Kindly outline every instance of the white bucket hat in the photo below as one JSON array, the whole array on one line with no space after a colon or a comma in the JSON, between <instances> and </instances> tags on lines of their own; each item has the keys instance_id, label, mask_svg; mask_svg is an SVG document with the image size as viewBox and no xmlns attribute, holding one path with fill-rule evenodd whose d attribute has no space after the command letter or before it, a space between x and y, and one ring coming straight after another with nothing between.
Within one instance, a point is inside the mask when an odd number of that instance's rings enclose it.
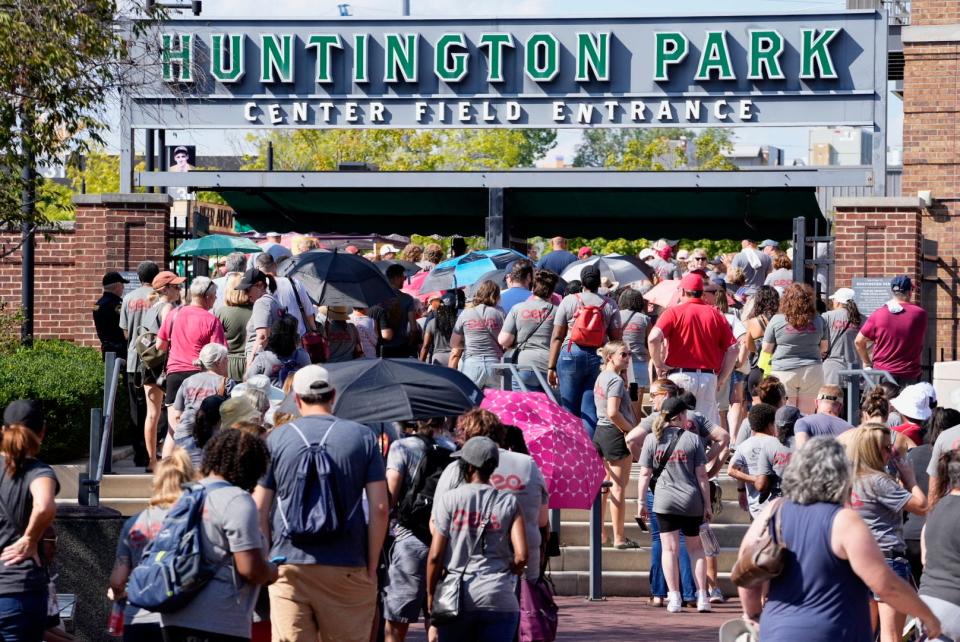
<instances>
[{"instance_id":1,"label":"white bucket hat","mask_svg":"<svg viewBox=\"0 0 960 642\"><path fill-rule=\"evenodd\" d=\"M904 388L898 396L890 400L890 404L903 416L920 421L926 421L931 415L931 409L929 405L929 398L927 392L923 386L916 384Z\"/></svg>"}]
</instances>

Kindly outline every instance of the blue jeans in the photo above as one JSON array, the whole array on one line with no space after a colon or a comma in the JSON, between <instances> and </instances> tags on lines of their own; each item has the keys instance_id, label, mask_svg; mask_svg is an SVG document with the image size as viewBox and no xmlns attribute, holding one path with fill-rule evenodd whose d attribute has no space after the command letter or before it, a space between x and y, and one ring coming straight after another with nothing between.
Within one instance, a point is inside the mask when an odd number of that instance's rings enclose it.
<instances>
[{"instance_id":1,"label":"blue jeans","mask_svg":"<svg viewBox=\"0 0 960 642\"><path fill-rule=\"evenodd\" d=\"M524 384L529 392L542 392L543 390L538 379L534 373L528 370L519 370L516 376L511 376L511 389L514 391L522 391L518 379L522 380Z\"/></svg>"},{"instance_id":2,"label":"blue jeans","mask_svg":"<svg viewBox=\"0 0 960 642\"><path fill-rule=\"evenodd\" d=\"M488 388L495 388L499 389L501 382L501 378L499 373L488 369L488 365L496 364L500 362L498 358L490 356L472 356L461 359L459 370L472 381L481 389Z\"/></svg>"},{"instance_id":3,"label":"blue jeans","mask_svg":"<svg viewBox=\"0 0 960 642\"><path fill-rule=\"evenodd\" d=\"M593 389L600 370L601 361L595 350L581 348L574 344L570 344L570 350L562 347L557 364L561 405L575 415L580 417L587 433L592 438L596 428L597 418Z\"/></svg>"},{"instance_id":4,"label":"blue jeans","mask_svg":"<svg viewBox=\"0 0 960 642\"><path fill-rule=\"evenodd\" d=\"M519 612L508 613L489 611L465 611L456 620L446 624L438 625L439 642L511 642L516 637L519 621Z\"/></svg>"},{"instance_id":5,"label":"blue jeans","mask_svg":"<svg viewBox=\"0 0 960 642\"><path fill-rule=\"evenodd\" d=\"M25 593L0 595L0 642L42 642L46 624L47 608L47 590L42 590Z\"/></svg>"},{"instance_id":6,"label":"blue jeans","mask_svg":"<svg viewBox=\"0 0 960 642\"><path fill-rule=\"evenodd\" d=\"M668 592L666 581L661 562L662 554L662 547L658 522L653 510L653 493L648 491L646 504L650 522L652 546L651 553L651 565L649 579L651 592L651 596L665 598ZM679 563L682 600L687 601L694 601L696 597L696 586L690 559L685 544L685 537L681 532L679 546Z\"/></svg>"}]
</instances>

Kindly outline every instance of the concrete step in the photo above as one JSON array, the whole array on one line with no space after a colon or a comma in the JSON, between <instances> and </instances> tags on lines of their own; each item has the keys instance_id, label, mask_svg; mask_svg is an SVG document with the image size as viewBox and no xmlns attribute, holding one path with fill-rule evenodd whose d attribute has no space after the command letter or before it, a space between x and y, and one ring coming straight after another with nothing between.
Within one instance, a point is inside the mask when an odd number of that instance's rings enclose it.
<instances>
[{"instance_id":1,"label":"concrete step","mask_svg":"<svg viewBox=\"0 0 960 642\"><path fill-rule=\"evenodd\" d=\"M135 515L147 508L148 502L148 498L120 498L100 497L100 505L109 508L117 510L122 515L126 517ZM78 504L76 497L70 498L58 498L56 502L58 506L65 505L72 505L74 506Z\"/></svg>"},{"instance_id":2,"label":"concrete step","mask_svg":"<svg viewBox=\"0 0 960 642\"><path fill-rule=\"evenodd\" d=\"M718 524L747 524L751 522L749 514L740 508L734 494L732 499L723 499L723 510L713 521ZM589 522L591 511L583 509L561 509L561 522ZM632 522L633 516L637 514L637 499L629 497L626 501L627 521ZM606 517L609 521L609 509Z\"/></svg>"},{"instance_id":3,"label":"concrete step","mask_svg":"<svg viewBox=\"0 0 960 642\"><path fill-rule=\"evenodd\" d=\"M602 573L602 592L604 596L637 597L646 597L650 596L649 577L649 572L615 572L611 571ZM589 573L573 571L551 571L550 576L554 583L558 595L565 596L589 596ZM718 581L721 590L728 599L737 597L737 588L730 580L728 572L719 572Z\"/></svg>"},{"instance_id":4,"label":"concrete step","mask_svg":"<svg viewBox=\"0 0 960 642\"><path fill-rule=\"evenodd\" d=\"M602 551L602 566L604 573L611 571L630 571L637 572L648 571L650 567L651 548L647 547L628 550L618 550L611 547L605 547ZM590 549L586 546L567 546L561 548L561 556L551 559L551 568L560 571L589 571ZM737 558L738 548L722 548L718 561L718 570L727 572L731 570Z\"/></svg>"},{"instance_id":5,"label":"concrete step","mask_svg":"<svg viewBox=\"0 0 960 642\"><path fill-rule=\"evenodd\" d=\"M561 522L560 541L561 546L589 546L589 540L590 526L589 522ZM712 527L721 547L738 548L744 535L749 527L747 524L714 524ZM628 519L625 523L625 535L643 546L651 546L651 536L649 532L642 532L632 519ZM606 528L607 536L612 539L612 534L608 514Z\"/></svg>"},{"instance_id":6,"label":"concrete step","mask_svg":"<svg viewBox=\"0 0 960 642\"><path fill-rule=\"evenodd\" d=\"M152 493L152 475L141 472L134 474L113 474L105 475L101 483L101 496L117 498L137 498L148 499Z\"/></svg>"}]
</instances>

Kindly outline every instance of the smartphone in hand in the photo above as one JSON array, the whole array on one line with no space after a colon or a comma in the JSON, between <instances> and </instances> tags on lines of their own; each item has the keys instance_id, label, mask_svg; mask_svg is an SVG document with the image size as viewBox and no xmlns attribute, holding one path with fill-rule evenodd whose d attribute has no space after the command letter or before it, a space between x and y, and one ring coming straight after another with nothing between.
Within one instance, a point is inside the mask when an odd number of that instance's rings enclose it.
<instances>
[{"instance_id":1,"label":"smartphone in hand","mask_svg":"<svg viewBox=\"0 0 960 642\"><path fill-rule=\"evenodd\" d=\"M643 518L639 516L635 516L635 520L638 526L642 532L649 532L649 528Z\"/></svg>"}]
</instances>

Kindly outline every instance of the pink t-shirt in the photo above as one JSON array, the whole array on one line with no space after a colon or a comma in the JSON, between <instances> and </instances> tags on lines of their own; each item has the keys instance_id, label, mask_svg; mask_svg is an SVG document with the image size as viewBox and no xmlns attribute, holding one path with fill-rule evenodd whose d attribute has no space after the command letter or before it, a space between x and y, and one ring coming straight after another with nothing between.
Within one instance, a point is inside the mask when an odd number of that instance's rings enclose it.
<instances>
[{"instance_id":1,"label":"pink t-shirt","mask_svg":"<svg viewBox=\"0 0 960 642\"><path fill-rule=\"evenodd\" d=\"M901 302L904 311L894 314L884 305L874 311L859 331L862 335L873 342L873 367L890 372L892 375L918 379L921 373L921 358L927 322L927 312L922 308L909 302Z\"/></svg>"},{"instance_id":2,"label":"pink t-shirt","mask_svg":"<svg viewBox=\"0 0 960 642\"><path fill-rule=\"evenodd\" d=\"M911 440L914 444L919 445L923 444L922 431L922 427L913 423L907 422L905 423L891 428L893 430L904 435Z\"/></svg>"},{"instance_id":3,"label":"pink t-shirt","mask_svg":"<svg viewBox=\"0 0 960 642\"><path fill-rule=\"evenodd\" d=\"M157 336L162 340L170 343L166 368L168 373L197 371L199 368L192 364L198 358L201 348L210 343L218 343L226 346L224 330L221 321L208 311L193 305L188 305L176 309L167 314ZM173 329L171 337L171 325Z\"/></svg>"}]
</instances>

